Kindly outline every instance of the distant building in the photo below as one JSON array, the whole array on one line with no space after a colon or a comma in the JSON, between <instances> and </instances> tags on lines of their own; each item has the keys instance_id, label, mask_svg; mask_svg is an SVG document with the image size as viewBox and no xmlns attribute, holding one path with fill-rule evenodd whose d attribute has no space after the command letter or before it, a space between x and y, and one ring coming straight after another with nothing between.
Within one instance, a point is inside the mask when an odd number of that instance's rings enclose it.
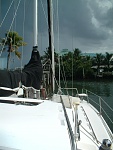
<instances>
[{"instance_id":1,"label":"distant building","mask_svg":"<svg viewBox=\"0 0 113 150\"><path fill-rule=\"evenodd\" d=\"M62 49L60 52L60 56L61 56L68 53L70 51L67 49Z\"/></svg>"},{"instance_id":2,"label":"distant building","mask_svg":"<svg viewBox=\"0 0 113 150\"><path fill-rule=\"evenodd\" d=\"M87 56L94 57L96 56L96 53L82 53L83 56Z\"/></svg>"},{"instance_id":3,"label":"distant building","mask_svg":"<svg viewBox=\"0 0 113 150\"><path fill-rule=\"evenodd\" d=\"M7 58L5 56L4 58L0 58L0 69L6 69L7 67Z\"/></svg>"}]
</instances>

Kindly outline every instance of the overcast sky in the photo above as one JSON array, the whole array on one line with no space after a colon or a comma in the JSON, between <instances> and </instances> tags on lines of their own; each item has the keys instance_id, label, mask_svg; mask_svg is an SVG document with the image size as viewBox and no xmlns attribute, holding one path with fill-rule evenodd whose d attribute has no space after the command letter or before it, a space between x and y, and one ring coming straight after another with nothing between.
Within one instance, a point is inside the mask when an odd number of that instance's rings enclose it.
<instances>
[{"instance_id":1,"label":"overcast sky","mask_svg":"<svg viewBox=\"0 0 113 150\"><path fill-rule=\"evenodd\" d=\"M60 39L61 40L60 44L62 48L67 47L71 50L71 45L73 45L73 48L78 48L83 52L92 52L96 53L98 52L102 52L102 53L107 51L111 53L113 53L113 0L70 0L68 3L68 0L63 1L65 2L59 2L59 15L63 17L61 18L60 16L61 33L61 37L65 37ZM73 42L71 42L72 40L73 38Z\"/></svg>"},{"instance_id":2,"label":"overcast sky","mask_svg":"<svg viewBox=\"0 0 113 150\"><path fill-rule=\"evenodd\" d=\"M59 0L58 4L58 10L57 8L57 0L53 0L54 12L53 10L54 16L54 38L55 48L57 52L58 46L60 50L65 49L73 50L75 48L79 48L84 54L84 52L89 53L89 52L96 53L104 53L106 52L113 53L113 0ZM26 5L25 9L21 8L24 8L24 0L21 0L20 6L18 10L18 14L16 18L15 25L13 25L13 27L22 37L23 35L23 18L24 10L25 10L26 14L25 17L24 41L28 43L24 51L24 56L26 56L25 63L30 56L30 53L27 51L31 52L32 48L33 40L32 24L33 20L33 16L32 12L33 9L32 0L26 0ZM47 7L46 0L38 0L39 2L38 10L39 12L39 34L38 38L39 50L41 54L42 55L48 46L48 40L47 13ZM14 11L9 13L9 16L7 16L1 28L0 29L0 33L3 37L4 32L8 30L11 23L12 17L14 13ZM2 13L1 20L2 20L9 7L12 0L1 0L1 15ZM16 8L16 6L19 0L15 0L16 5L13 5L13 8ZM58 32L58 22L59 24L59 35ZM60 17L57 17L57 13L58 15ZM58 38L58 34L59 36L59 41Z\"/></svg>"}]
</instances>

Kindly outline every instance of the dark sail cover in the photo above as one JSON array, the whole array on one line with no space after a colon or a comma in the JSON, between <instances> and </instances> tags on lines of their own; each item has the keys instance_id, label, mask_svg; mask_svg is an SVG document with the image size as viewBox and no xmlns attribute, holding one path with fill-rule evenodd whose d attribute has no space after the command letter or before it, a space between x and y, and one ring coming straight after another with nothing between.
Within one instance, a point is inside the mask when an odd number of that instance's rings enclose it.
<instances>
[{"instance_id":1,"label":"dark sail cover","mask_svg":"<svg viewBox=\"0 0 113 150\"><path fill-rule=\"evenodd\" d=\"M38 49L37 51L37 46L36 46L34 47L33 48L33 52L32 50L31 58L28 64L26 65L25 66L23 70L21 71L23 72L16 70L17 71L12 71L0 70L0 87L4 87L13 88L11 89L19 87L19 82L21 81L22 84L27 87L32 87L36 89L40 89L40 85L42 80L42 73L43 73L41 61L40 55ZM0 96L8 96L12 94L14 92L8 91L0 90Z\"/></svg>"}]
</instances>

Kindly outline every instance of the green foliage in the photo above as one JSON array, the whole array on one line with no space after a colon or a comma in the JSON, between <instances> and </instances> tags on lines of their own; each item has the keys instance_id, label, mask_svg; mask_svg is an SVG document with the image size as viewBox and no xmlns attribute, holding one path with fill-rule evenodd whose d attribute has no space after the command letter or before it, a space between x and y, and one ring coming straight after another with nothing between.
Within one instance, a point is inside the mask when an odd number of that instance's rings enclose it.
<instances>
[{"instance_id":1,"label":"green foliage","mask_svg":"<svg viewBox=\"0 0 113 150\"><path fill-rule=\"evenodd\" d=\"M87 56L83 56L81 52L78 48L75 48L72 52L68 51L60 56L61 70L61 79L64 79L66 76L66 79L72 79L72 72L73 74L73 79L84 79L82 78L88 79L95 78L95 75L99 73L99 68L100 70L102 65L104 66L104 70L108 72L108 71L112 72L113 70L113 68L110 68L111 61L112 55L107 52L106 51L106 55L102 55L101 53L97 53L96 56L91 57L86 55ZM59 54L55 53L55 63L56 61L55 70L56 77L57 79L59 75L58 70L59 72L58 59L58 55ZM47 50L44 57L48 58L48 53ZM109 76L109 74L111 75L111 73L106 73L104 73L104 76ZM92 66L96 66L98 68L94 68L93 70ZM97 73L94 72L96 71ZM65 74L64 72L65 70Z\"/></svg>"},{"instance_id":2,"label":"green foliage","mask_svg":"<svg viewBox=\"0 0 113 150\"><path fill-rule=\"evenodd\" d=\"M8 32L5 34L5 38L1 39L1 46L3 46L5 51L6 49L8 53L7 60L7 69L9 69L9 61L11 53L14 52L16 56L20 59L21 58L21 54L18 50L20 46L25 46L27 43L24 42L22 37L21 36L20 37L18 33L14 31L9 31L11 32Z\"/></svg>"},{"instance_id":3,"label":"green foliage","mask_svg":"<svg viewBox=\"0 0 113 150\"><path fill-rule=\"evenodd\" d=\"M46 53L40 58L44 61L48 61L49 59L52 60L52 56L50 48L49 47L45 49L47 50L43 52ZM54 58L56 63L58 63L58 55L55 51L54 49Z\"/></svg>"},{"instance_id":4,"label":"green foliage","mask_svg":"<svg viewBox=\"0 0 113 150\"><path fill-rule=\"evenodd\" d=\"M106 53L105 60L104 61L107 66L109 72L111 60L112 56L112 54L109 54L107 51Z\"/></svg>"}]
</instances>

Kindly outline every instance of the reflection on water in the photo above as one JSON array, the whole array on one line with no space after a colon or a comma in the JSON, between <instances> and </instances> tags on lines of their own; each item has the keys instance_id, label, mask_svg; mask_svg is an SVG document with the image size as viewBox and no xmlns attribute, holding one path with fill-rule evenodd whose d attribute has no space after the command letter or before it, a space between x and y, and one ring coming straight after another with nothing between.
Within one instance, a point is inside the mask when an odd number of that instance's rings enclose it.
<instances>
[{"instance_id":1,"label":"reflection on water","mask_svg":"<svg viewBox=\"0 0 113 150\"><path fill-rule=\"evenodd\" d=\"M80 93L83 88L93 92L94 93L102 97L103 98L108 99L106 100L111 99L113 98L113 81L74 81L73 86L74 87L78 88L78 89ZM68 81L67 85L68 85L70 88L72 84L71 81Z\"/></svg>"},{"instance_id":2,"label":"reflection on water","mask_svg":"<svg viewBox=\"0 0 113 150\"><path fill-rule=\"evenodd\" d=\"M113 110L113 81L109 81L105 80L106 81L99 80L101 81L97 80L99 81L87 81L83 80L85 81L74 81L73 83L73 87L77 88L79 92L80 93L81 93L83 88L88 90L96 94L97 95L102 97L102 99L104 99L107 104L111 106L109 107L112 107ZM112 121L113 121L113 111L112 114L110 110L107 106L106 108L105 105L102 106L104 109L108 114ZM104 116L104 117L112 131L113 133L113 124L109 122L106 116ZM70 81L67 82L67 87L72 87L72 82ZM62 83L61 86L62 84L64 88L64 86Z\"/></svg>"}]
</instances>

